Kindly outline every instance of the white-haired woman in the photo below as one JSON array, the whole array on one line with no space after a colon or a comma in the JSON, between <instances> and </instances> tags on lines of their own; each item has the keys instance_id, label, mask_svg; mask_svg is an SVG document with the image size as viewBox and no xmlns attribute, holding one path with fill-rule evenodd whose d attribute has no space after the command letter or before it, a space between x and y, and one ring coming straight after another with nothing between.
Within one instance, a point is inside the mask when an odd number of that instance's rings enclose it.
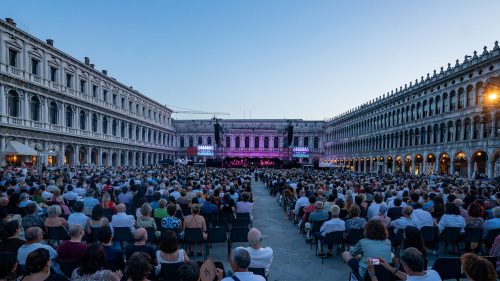
<instances>
[{"instance_id":1,"label":"white-haired woman","mask_svg":"<svg viewBox=\"0 0 500 281\"><path fill-rule=\"evenodd\" d=\"M60 216L62 212L61 207L58 205L52 205L47 209L47 213L48 217L45 220L44 224L46 228L47 231L49 227L58 227L62 226L66 228L68 227L68 225L67 220Z\"/></svg>"}]
</instances>

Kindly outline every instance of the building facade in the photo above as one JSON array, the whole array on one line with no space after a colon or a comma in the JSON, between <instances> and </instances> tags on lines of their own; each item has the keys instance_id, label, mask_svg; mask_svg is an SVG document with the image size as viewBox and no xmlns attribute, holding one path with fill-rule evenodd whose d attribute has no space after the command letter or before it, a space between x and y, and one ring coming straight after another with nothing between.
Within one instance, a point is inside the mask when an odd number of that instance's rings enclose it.
<instances>
[{"instance_id":1,"label":"building facade","mask_svg":"<svg viewBox=\"0 0 500 281\"><path fill-rule=\"evenodd\" d=\"M221 127L220 141L217 147L217 153L216 157L223 159L229 157L272 158L277 158L281 160L290 160L292 157L291 147L309 147L309 157L298 159L302 164L310 164L315 160L319 160L323 154L323 121L306 121L299 119L290 120L268 119L229 119L227 120L218 120ZM209 120L174 120L173 123L176 130L176 141L179 145L179 157L188 157L188 148L200 145L216 145L215 136L215 119ZM287 144L288 128L291 124L293 128L293 139L289 148Z\"/></svg>"},{"instance_id":2,"label":"building facade","mask_svg":"<svg viewBox=\"0 0 500 281\"><path fill-rule=\"evenodd\" d=\"M490 82L500 76L500 49L497 41L490 52L486 46L481 54L475 53L471 56L466 56L462 62L456 61L455 65L448 64L447 68L436 71L418 80L329 120L325 124L325 161L359 172L395 172L400 171L418 173L438 172L444 174L457 174L470 177L479 174L485 174L491 177L500 175L500 113L497 100L496 106L491 107L484 95L492 88Z\"/></svg>"},{"instance_id":3,"label":"building facade","mask_svg":"<svg viewBox=\"0 0 500 281\"><path fill-rule=\"evenodd\" d=\"M90 164L107 166L112 165L141 165L154 163L165 158L174 158L176 150L175 133L171 121L171 110L130 87L126 86L107 75L107 71L97 71L88 58L82 62L55 48L52 40L42 41L19 29L13 20L0 21L0 166L9 163L34 162L38 161L51 165L79 165ZM36 155L25 156L12 154L12 149L27 146L36 150Z\"/></svg>"}]
</instances>

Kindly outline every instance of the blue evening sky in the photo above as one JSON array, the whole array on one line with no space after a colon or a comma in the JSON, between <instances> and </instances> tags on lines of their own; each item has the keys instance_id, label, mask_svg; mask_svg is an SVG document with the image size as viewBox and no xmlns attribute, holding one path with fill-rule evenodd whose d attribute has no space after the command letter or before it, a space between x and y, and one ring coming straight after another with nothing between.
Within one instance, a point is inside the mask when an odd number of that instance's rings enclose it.
<instances>
[{"instance_id":1,"label":"blue evening sky","mask_svg":"<svg viewBox=\"0 0 500 281\"><path fill-rule=\"evenodd\" d=\"M226 0L132 1L126 0L94 1L25 1L18 0L1 2L0 17L14 17L19 27L41 39L53 38L56 47L81 60L87 55L98 69L107 69L109 75L164 104L199 110L229 112L224 118L249 118L250 112L252 118L289 118L318 119L329 118L414 80L457 59L461 60L475 50L481 52L484 45L491 49L495 40L500 39L500 1L431 0L409 1L393 0L389 1L251 0ZM213 116L174 114L176 119L197 118L209 118Z\"/></svg>"}]
</instances>

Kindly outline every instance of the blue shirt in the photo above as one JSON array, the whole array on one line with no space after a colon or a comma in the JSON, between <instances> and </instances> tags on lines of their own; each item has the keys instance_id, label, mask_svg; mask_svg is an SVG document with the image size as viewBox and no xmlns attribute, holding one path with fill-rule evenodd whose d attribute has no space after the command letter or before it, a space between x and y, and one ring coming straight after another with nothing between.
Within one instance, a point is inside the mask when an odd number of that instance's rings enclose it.
<instances>
[{"instance_id":1,"label":"blue shirt","mask_svg":"<svg viewBox=\"0 0 500 281\"><path fill-rule=\"evenodd\" d=\"M464 232L464 229L466 225L465 219L461 216L460 215L456 215L444 214L440 220L438 225L439 233L443 231L445 227L459 227L461 228L461 232Z\"/></svg>"},{"instance_id":2,"label":"blue shirt","mask_svg":"<svg viewBox=\"0 0 500 281\"><path fill-rule=\"evenodd\" d=\"M489 231L495 229L500 228L500 218L494 218L485 221L483 227L483 236L486 237Z\"/></svg>"},{"instance_id":3,"label":"blue shirt","mask_svg":"<svg viewBox=\"0 0 500 281\"><path fill-rule=\"evenodd\" d=\"M407 226L417 227L416 223L410 218L409 218L402 217L398 219L392 222L391 222L390 226L393 226L394 228L394 232L397 233L399 229L406 229Z\"/></svg>"}]
</instances>

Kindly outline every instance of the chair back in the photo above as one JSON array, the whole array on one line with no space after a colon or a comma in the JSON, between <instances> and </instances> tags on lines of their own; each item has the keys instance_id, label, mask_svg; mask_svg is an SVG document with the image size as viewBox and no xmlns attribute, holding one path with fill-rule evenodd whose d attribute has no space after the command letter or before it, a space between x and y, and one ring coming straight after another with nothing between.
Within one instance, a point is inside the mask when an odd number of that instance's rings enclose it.
<instances>
[{"instance_id":1,"label":"chair back","mask_svg":"<svg viewBox=\"0 0 500 281\"><path fill-rule=\"evenodd\" d=\"M246 219L250 220L250 213L237 213L237 214L236 218L239 219Z\"/></svg>"},{"instance_id":2,"label":"chair back","mask_svg":"<svg viewBox=\"0 0 500 281\"><path fill-rule=\"evenodd\" d=\"M202 230L199 228L187 228L185 229L184 238L185 242L190 243L196 243L203 242Z\"/></svg>"},{"instance_id":3,"label":"chair back","mask_svg":"<svg viewBox=\"0 0 500 281\"><path fill-rule=\"evenodd\" d=\"M179 204L181 207L183 216L186 216L191 214L191 211L188 204Z\"/></svg>"},{"instance_id":4,"label":"chair back","mask_svg":"<svg viewBox=\"0 0 500 281\"><path fill-rule=\"evenodd\" d=\"M154 217L155 225L156 223L157 228L161 228L162 226L162 218L158 218Z\"/></svg>"},{"instance_id":5,"label":"chair back","mask_svg":"<svg viewBox=\"0 0 500 281\"><path fill-rule=\"evenodd\" d=\"M434 270L439 274L442 280L449 279L455 279L457 280L461 278L461 265L460 258L447 258L441 257L436 260L432 268Z\"/></svg>"},{"instance_id":6,"label":"chair back","mask_svg":"<svg viewBox=\"0 0 500 281\"><path fill-rule=\"evenodd\" d=\"M152 243L154 243L153 244L157 242L157 238L155 229L152 227L149 227L145 228L147 232L148 237L147 242Z\"/></svg>"},{"instance_id":7,"label":"chair back","mask_svg":"<svg viewBox=\"0 0 500 281\"><path fill-rule=\"evenodd\" d=\"M299 207L298 213L297 215L299 218L303 216L304 214L304 206L300 206L302 207Z\"/></svg>"},{"instance_id":8,"label":"chair back","mask_svg":"<svg viewBox=\"0 0 500 281\"><path fill-rule=\"evenodd\" d=\"M79 261L73 260L64 260L58 259L57 261L62 272L66 277L71 278L72 273L75 269L79 267Z\"/></svg>"},{"instance_id":9,"label":"chair back","mask_svg":"<svg viewBox=\"0 0 500 281\"><path fill-rule=\"evenodd\" d=\"M249 230L248 227L234 227L231 229L230 236L230 241L233 242L248 242L248 234Z\"/></svg>"},{"instance_id":10,"label":"chair back","mask_svg":"<svg viewBox=\"0 0 500 281\"><path fill-rule=\"evenodd\" d=\"M312 224L311 232L314 233L319 232L322 225L325 221L326 220L321 220L323 221L314 221Z\"/></svg>"},{"instance_id":11,"label":"chair back","mask_svg":"<svg viewBox=\"0 0 500 281\"><path fill-rule=\"evenodd\" d=\"M177 210L175 214L175 217L181 220L185 219L184 218L183 213L181 210Z\"/></svg>"},{"instance_id":12,"label":"chair back","mask_svg":"<svg viewBox=\"0 0 500 281\"><path fill-rule=\"evenodd\" d=\"M161 268L159 276L161 280L172 281L177 281L179 280L178 275L178 269L182 266L183 262L179 262L181 263L161 263Z\"/></svg>"},{"instance_id":13,"label":"chair back","mask_svg":"<svg viewBox=\"0 0 500 281\"><path fill-rule=\"evenodd\" d=\"M493 246L494 241L498 234L500 234L500 228L495 229L489 230L485 238L484 239L485 244L487 248L491 248L492 244Z\"/></svg>"},{"instance_id":14,"label":"chair back","mask_svg":"<svg viewBox=\"0 0 500 281\"><path fill-rule=\"evenodd\" d=\"M125 242L129 242L134 240L134 238L129 227L115 227L113 228L114 232L114 240L116 241Z\"/></svg>"},{"instance_id":15,"label":"chair back","mask_svg":"<svg viewBox=\"0 0 500 281\"><path fill-rule=\"evenodd\" d=\"M461 229L460 227L445 227L441 233L440 236L443 241L452 243L456 242L460 239Z\"/></svg>"},{"instance_id":16,"label":"chair back","mask_svg":"<svg viewBox=\"0 0 500 281\"><path fill-rule=\"evenodd\" d=\"M223 227L211 227L209 228L208 229L208 242L211 243L223 243L227 241L227 238L225 230Z\"/></svg>"},{"instance_id":17,"label":"chair back","mask_svg":"<svg viewBox=\"0 0 500 281\"><path fill-rule=\"evenodd\" d=\"M364 238L364 230L362 229L351 229L348 234L347 236L347 240L350 245L354 245L360 240Z\"/></svg>"},{"instance_id":18,"label":"chair back","mask_svg":"<svg viewBox=\"0 0 500 281\"><path fill-rule=\"evenodd\" d=\"M465 243L466 242L481 242L482 238L483 230L482 228L476 228L466 227L465 230L465 232L462 237Z\"/></svg>"},{"instance_id":19,"label":"chair back","mask_svg":"<svg viewBox=\"0 0 500 281\"><path fill-rule=\"evenodd\" d=\"M420 230L423 240L427 243L436 241L437 229L437 227L433 226L425 226L420 229Z\"/></svg>"},{"instance_id":20,"label":"chair back","mask_svg":"<svg viewBox=\"0 0 500 281\"><path fill-rule=\"evenodd\" d=\"M329 245L339 245L343 244L343 231L334 231L336 232L331 232L326 234L325 238L323 243Z\"/></svg>"},{"instance_id":21,"label":"chair back","mask_svg":"<svg viewBox=\"0 0 500 281\"><path fill-rule=\"evenodd\" d=\"M58 226L60 227L48 227L48 232L50 240L54 240L58 241L65 240L70 240L70 238L67 231L63 226Z\"/></svg>"},{"instance_id":22,"label":"chair back","mask_svg":"<svg viewBox=\"0 0 500 281\"><path fill-rule=\"evenodd\" d=\"M91 227L91 230L92 236L94 240L94 241L99 242L99 233L101 229L101 227Z\"/></svg>"},{"instance_id":23,"label":"chair back","mask_svg":"<svg viewBox=\"0 0 500 281\"><path fill-rule=\"evenodd\" d=\"M249 271L255 274L255 275L259 275L265 278L266 278L266 276L265 272L266 272L265 268L250 268L249 266L248 271Z\"/></svg>"},{"instance_id":24,"label":"chair back","mask_svg":"<svg viewBox=\"0 0 500 281\"><path fill-rule=\"evenodd\" d=\"M242 219L237 219L233 220L231 226L234 227L248 227L249 223L250 225L250 221L249 219L245 219L241 218Z\"/></svg>"},{"instance_id":25,"label":"chair back","mask_svg":"<svg viewBox=\"0 0 500 281\"><path fill-rule=\"evenodd\" d=\"M112 217L114 214L114 213L111 209L107 208L103 208L103 216L107 218L110 223L112 219Z\"/></svg>"}]
</instances>

